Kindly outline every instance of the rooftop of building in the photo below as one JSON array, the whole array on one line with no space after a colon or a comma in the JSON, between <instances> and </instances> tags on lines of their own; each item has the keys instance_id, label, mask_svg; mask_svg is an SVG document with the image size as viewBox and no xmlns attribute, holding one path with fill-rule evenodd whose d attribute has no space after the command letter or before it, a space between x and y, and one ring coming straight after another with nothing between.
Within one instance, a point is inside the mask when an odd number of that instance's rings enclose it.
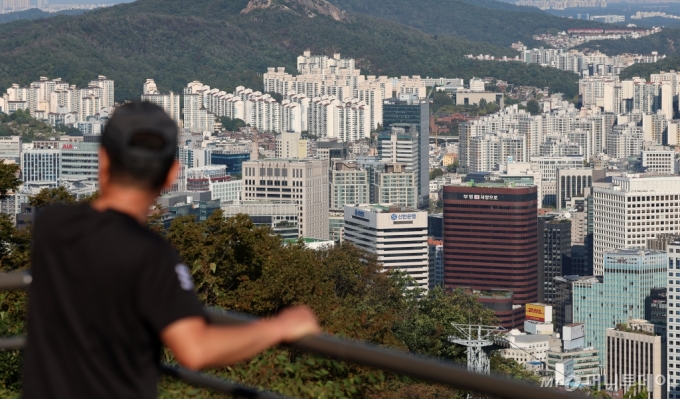
<instances>
[{"instance_id":1,"label":"rooftop of building","mask_svg":"<svg viewBox=\"0 0 680 399\"><path fill-rule=\"evenodd\" d=\"M503 188L526 189L526 186L518 185L514 182L481 182L470 181L459 184L452 184L452 186L461 187L468 187L489 188Z\"/></svg>"},{"instance_id":2,"label":"rooftop of building","mask_svg":"<svg viewBox=\"0 0 680 399\"><path fill-rule=\"evenodd\" d=\"M555 280L559 281L570 282L599 282L600 280L601 279L595 276L590 276L568 275L564 275L566 276L561 276L555 277Z\"/></svg>"},{"instance_id":3,"label":"rooftop of building","mask_svg":"<svg viewBox=\"0 0 680 399\"><path fill-rule=\"evenodd\" d=\"M604 253L605 257L608 255L625 256L633 256L640 255L638 256L661 254L665 254L667 251L660 250L648 249L641 247L634 247L632 248L620 248L613 251L608 252Z\"/></svg>"},{"instance_id":4,"label":"rooftop of building","mask_svg":"<svg viewBox=\"0 0 680 399\"><path fill-rule=\"evenodd\" d=\"M399 206L390 204L360 204L355 207L361 210L377 213L404 213L425 212L415 208Z\"/></svg>"}]
</instances>

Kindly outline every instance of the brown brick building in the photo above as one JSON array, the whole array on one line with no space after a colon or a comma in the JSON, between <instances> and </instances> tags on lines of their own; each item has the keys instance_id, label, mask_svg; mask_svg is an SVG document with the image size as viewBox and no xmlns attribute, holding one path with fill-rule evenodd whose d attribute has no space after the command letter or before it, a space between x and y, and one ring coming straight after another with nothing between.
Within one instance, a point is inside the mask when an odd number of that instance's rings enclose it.
<instances>
[{"instance_id":1,"label":"brown brick building","mask_svg":"<svg viewBox=\"0 0 680 399\"><path fill-rule=\"evenodd\" d=\"M537 207L537 187L509 187L499 184L484 184L475 186L444 186L444 286L449 289L468 288L480 293L480 302L494 310L504 328L522 327L524 320L524 304L538 301L539 280L542 285L538 262Z\"/></svg>"}]
</instances>

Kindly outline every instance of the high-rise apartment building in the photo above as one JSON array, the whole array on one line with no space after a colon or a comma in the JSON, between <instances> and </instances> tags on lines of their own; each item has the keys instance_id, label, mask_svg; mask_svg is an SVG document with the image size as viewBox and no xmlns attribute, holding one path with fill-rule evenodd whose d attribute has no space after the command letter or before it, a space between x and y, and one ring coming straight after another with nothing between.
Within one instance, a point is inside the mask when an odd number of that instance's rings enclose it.
<instances>
[{"instance_id":1,"label":"high-rise apartment building","mask_svg":"<svg viewBox=\"0 0 680 399\"><path fill-rule=\"evenodd\" d=\"M369 202L370 197L369 193L370 189L369 180L367 171L354 162L344 161L337 161L332 164L330 175L330 209L337 210L344 209L344 205L351 205L364 204Z\"/></svg>"},{"instance_id":2,"label":"high-rise apartment building","mask_svg":"<svg viewBox=\"0 0 680 399\"><path fill-rule=\"evenodd\" d=\"M243 191L241 196L242 200L260 200L295 201L299 209L298 217L299 237L327 240L329 232L328 214L329 210L328 188L329 170L328 163L322 160L264 159L260 160L244 162L242 167L243 179Z\"/></svg>"},{"instance_id":3,"label":"high-rise apartment building","mask_svg":"<svg viewBox=\"0 0 680 399\"><path fill-rule=\"evenodd\" d=\"M417 186L419 207L427 206L429 202L429 99L419 99L417 95L403 95L398 98L384 100L383 105L383 127L388 128L395 124L400 124L415 125L417 133L417 158L419 167L417 173Z\"/></svg>"},{"instance_id":4,"label":"high-rise apartment building","mask_svg":"<svg viewBox=\"0 0 680 399\"><path fill-rule=\"evenodd\" d=\"M301 138L301 134L296 132L283 132L276 136L276 157L283 159L302 159L307 158L308 148L308 141Z\"/></svg>"},{"instance_id":5,"label":"high-rise apartment building","mask_svg":"<svg viewBox=\"0 0 680 399\"><path fill-rule=\"evenodd\" d=\"M627 248L645 246L648 239L655 238L659 234L680 233L680 176L660 176L628 175L621 177L613 177L611 183L594 185L593 193L594 233L593 237L594 253L594 275L603 275L604 253L621 248Z\"/></svg>"},{"instance_id":6,"label":"high-rise apartment building","mask_svg":"<svg viewBox=\"0 0 680 399\"><path fill-rule=\"evenodd\" d=\"M345 222L343 236L345 240L376 255L385 268L403 272L414 279L417 286L426 290L428 289L428 248L427 225L427 212L412 208L388 205L359 205L355 206L345 206L344 215Z\"/></svg>"},{"instance_id":7,"label":"high-rise apartment building","mask_svg":"<svg viewBox=\"0 0 680 399\"><path fill-rule=\"evenodd\" d=\"M443 192L444 214L444 284L446 288L468 287L474 290L489 292L496 290L512 291L512 308L495 311L501 325L506 328L522 327L524 320L524 304L538 301L539 272L538 268L537 187L509 187L497 184L482 184L475 186L445 186ZM493 303L493 296L488 302Z\"/></svg>"},{"instance_id":8,"label":"high-rise apartment building","mask_svg":"<svg viewBox=\"0 0 680 399\"><path fill-rule=\"evenodd\" d=\"M150 102L159 106L179 125L181 117L180 110L180 95L176 94L171 91L167 94L163 94L159 92L153 79L147 79L143 87L143 92L141 100Z\"/></svg>"},{"instance_id":9,"label":"high-rise apartment building","mask_svg":"<svg viewBox=\"0 0 680 399\"><path fill-rule=\"evenodd\" d=\"M607 328L612 328L631 319L644 319L647 301L653 288L663 287L667 282L668 257L665 251L638 249L621 249L609 252L604 255L604 271L603 280L578 280L573 282L573 321L585 323L587 327L586 336L586 346L597 348L600 352L600 360L602 364L606 364L606 345L605 333Z\"/></svg>"}]
</instances>

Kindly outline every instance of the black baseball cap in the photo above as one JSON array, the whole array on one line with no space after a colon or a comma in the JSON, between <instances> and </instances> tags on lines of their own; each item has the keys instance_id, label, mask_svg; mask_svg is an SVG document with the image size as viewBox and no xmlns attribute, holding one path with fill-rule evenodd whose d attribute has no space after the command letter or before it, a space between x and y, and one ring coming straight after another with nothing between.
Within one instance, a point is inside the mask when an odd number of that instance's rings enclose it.
<instances>
[{"instance_id":1,"label":"black baseball cap","mask_svg":"<svg viewBox=\"0 0 680 399\"><path fill-rule=\"evenodd\" d=\"M176 151L178 139L178 126L162 108L150 102L134 101L116 108L105 127L101 139L101 145L106 149L108 153L115 156L125 163L125 160L136 161L174 158ZM143 136L143 140L138 140L139 136Z\"/></svg>"}]
</instances>

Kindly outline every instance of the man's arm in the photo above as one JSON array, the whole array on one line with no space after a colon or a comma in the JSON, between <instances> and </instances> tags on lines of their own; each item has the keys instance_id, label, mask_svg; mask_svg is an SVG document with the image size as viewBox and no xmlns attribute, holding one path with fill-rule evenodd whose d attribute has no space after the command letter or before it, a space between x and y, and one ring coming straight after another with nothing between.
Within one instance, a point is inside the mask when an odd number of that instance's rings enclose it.
<instances>
[{"instance_id":1,"label":"man's arm","mask_svg":"<svg viewBox=\"0 0 680 399\"><path fill-rule=\"evenodd\" d=\"M314 315L308 307L295 307L283 311L275 318L258 321L244 326L226 327L208 325L203 317L192 317L179 320L171 324L161 332L161 339L173 353L180 364L192 370L196 370L211 366L224 366L236 363L250 358L268 348L283 342L293 342L305 336L320 333L320 328Z\"/></svg>"}]
</instances>

